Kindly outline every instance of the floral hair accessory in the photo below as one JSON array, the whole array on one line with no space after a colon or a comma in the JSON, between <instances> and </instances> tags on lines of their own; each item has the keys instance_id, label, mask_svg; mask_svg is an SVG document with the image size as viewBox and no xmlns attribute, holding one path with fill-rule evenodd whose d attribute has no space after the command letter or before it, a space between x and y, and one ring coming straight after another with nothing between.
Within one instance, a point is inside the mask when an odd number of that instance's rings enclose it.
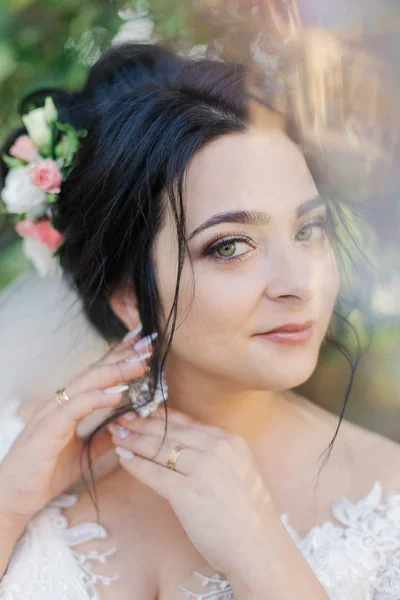
<instances>
[{"instance_id":1,"label":"floral hair accessory","mask_svg":"<svg viewBox=\"0 0 400 600\"><path fill-rule=\"evenodd\" d=\"M18 137L10 148L7 154L2 154L1 158L9 169L1 195L7 213L13 215L16 231L23 238L23 249L42 276L57 272L59 268L58 258L62 256L63 235L53 227L51 205L57 201L62 182L66 180L73 166L74 158L79 147L79 140L87 136L87 130L83 129L77 130L67 123L63 123L58 120L58 113L52 97L46 97L43 107L35 108L22 117L27 133Z\"/></svg>"}]
</instances>

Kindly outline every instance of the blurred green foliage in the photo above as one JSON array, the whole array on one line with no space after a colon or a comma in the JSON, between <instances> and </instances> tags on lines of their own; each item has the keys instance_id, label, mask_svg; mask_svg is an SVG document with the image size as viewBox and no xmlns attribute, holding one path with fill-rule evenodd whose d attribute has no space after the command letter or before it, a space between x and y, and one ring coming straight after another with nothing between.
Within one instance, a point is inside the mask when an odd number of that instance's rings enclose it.
<instances>
[{"instance_id":1,"label":"blurred green foliage","mask_svg":"<svg viewBox=\"0 0 400 600\"><path fill-rule=\"evenodd\" d=\"M121 22L114 5L107 0L85 0L84 4L78 0L3 0L0 6L0 132L1 136L12 127L20 124L17 114L17 106L22 95L37 87L48 86L61 86L73 88L82 84L87 70L87 62L94 58L98 49L104 46L118 30Z\"/></svg>"},{"instance_id":2,"label":"blurred green foliage","mask_svg":"<svg viewBox=\"0 0 400 600\"><path fill-rule=\"evenodd\" d=\"M74 88L82 84L88 69L88 64L96 55L100 48L107 44L120 27L121 21L113 4L103 0L85 0L84 6L79 0L1 0L0 7L0 132L1 143L12 129L22 124L17 109L23 95L39 87L52 86L62 86L68 88ZM3 215L0 221L0 289L25 269L29 263L22 253L20 238L13 231L12 223Z\"/></svg>"},{"instance_id":3,"label":"blurred green foliage","mask_svg":"<svg viewBox=\"0 0 400 600\"><path fill-rule=\"evenodd\" d=\"M183 25L188 13L188 2L180 0L154 0L150 2L138 0L124 1L110 0L65 0L0 0L0 144L10 132L22 124L17 111L21 98L26 94L40 87L60 87L75 89L82 85L89 69L104 48L110 44L114 37L129 20L149 18L153 21L163 37L183 43L190 38L192 30ZM0 214L0 289L29 265L21 251L21 239L14 233L11 221L7 216Z\"/></svg>"}]
</instances>

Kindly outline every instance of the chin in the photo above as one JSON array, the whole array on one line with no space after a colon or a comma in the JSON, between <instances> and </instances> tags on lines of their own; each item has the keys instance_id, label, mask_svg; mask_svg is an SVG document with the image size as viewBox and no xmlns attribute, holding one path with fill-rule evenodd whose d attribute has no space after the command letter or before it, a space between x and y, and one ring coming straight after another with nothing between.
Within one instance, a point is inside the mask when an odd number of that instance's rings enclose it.
<instances>
[{"instance_id":1,"label":"chin","mask_svg":"<svg viewBox=\"0 0 400 600\"><path fill-rule=\"evenodd\" d=\"M308 355L304 356L293 357L292 359L271 361L270 363L263 361L266 365L261 371L259 367L256 374L254 374L253 381L261 389L275 391L289 389L299 386L307 381L311 376L315 370L318 361L318 357Z\"/></svg>"}]
</instances>

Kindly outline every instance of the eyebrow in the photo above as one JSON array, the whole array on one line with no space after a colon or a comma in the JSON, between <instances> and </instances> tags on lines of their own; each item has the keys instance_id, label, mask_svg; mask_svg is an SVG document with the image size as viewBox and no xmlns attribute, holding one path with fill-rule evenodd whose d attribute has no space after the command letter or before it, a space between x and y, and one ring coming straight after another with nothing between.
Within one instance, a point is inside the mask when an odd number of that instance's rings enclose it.
<instances>
[{"instance_id":1,"label":"eyebrow","mask_svg":"<svg viewBox=\"0 0 400 600\"><path fill-rule=\"evenodd\" d=\"M266 225L270 222L271 218L267 213L259 211L230 211L213 215L191 233L187 239L187 241L191 240L197 234L209 228L222 223L238 223L256 225ZM297 207L296 213L296 218L299 218L317 207L321 205L325 205L325 203L321 196L318 196L306 201Z\"/></svg>"}]
</instances>

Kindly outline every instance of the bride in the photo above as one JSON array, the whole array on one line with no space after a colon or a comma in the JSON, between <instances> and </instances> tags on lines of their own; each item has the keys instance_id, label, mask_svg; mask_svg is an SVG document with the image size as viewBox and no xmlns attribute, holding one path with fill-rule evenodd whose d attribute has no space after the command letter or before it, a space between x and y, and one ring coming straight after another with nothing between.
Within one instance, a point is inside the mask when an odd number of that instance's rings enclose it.
<instances>
[{"instance_id":1,"label":"bride","mask_svg":"<svg viewBox=\"0 0 400 600\"><path fill-rule=\"evenodd\" d=\"M107 49L92 68L81 91L41 90L21 104L25 127L10 135L3 150L8 156L3 197L10 211L17 213L10 174L17 171L46 193L46 212L28 207L18 230L29 239L35 226L51 216L60 244L57 254L67 282L77 293L90 323L111 344L106 354L70 378L65 387L20 404L3 399L0 480L0 598L4 600L173 599L254 600L277 599L393 600L400 597L400 453L398 444L343 420L324 468L318 473L317 462L339 425L335 416L291 390L313 374L323 339L328 339L340 285L335 243L334 206L320 195L298 144L279 117L246 95L247 70L243 66L180 57L157 45L125 44ZM31 155L33 123L41 115L67 133L52 160ZM76 427L96 416L85 436ZM37 143L44 150L48 139Z\"/></svg>"}]
</instances>

